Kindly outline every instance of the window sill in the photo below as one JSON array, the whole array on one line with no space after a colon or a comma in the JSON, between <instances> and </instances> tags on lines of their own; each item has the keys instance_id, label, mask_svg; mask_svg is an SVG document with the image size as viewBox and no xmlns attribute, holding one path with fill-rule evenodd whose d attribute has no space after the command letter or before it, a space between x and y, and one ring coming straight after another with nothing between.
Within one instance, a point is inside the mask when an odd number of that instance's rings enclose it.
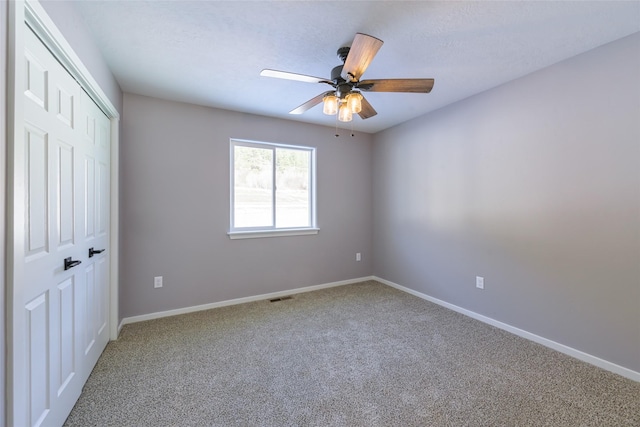
<instances>
[{"instance_id":1,"label":"window sill","mask_svg":"<svg viewBox=\"0 0 640 427\"><path fill-rule=\"evenodd\" d=\"M231 231L227 233L230 239L246 239L257 238L280 237L286 236L309 235L313 235L318 234L320 228L305 228L303 229L284 229L270 230L248 231Z\"/></svg>"}]
</instances>

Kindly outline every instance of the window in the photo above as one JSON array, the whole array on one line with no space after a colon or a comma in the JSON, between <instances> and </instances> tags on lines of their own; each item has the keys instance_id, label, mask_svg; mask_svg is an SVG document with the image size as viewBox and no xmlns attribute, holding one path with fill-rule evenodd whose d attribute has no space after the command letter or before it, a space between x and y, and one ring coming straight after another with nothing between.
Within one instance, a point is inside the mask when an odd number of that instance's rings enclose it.
<instances>
[{"instance_id":1,"label":"window","mask_svg":"<svg viewBox=\"0 0 640 427\"><path fill-rule=\"evenodd\" d=\"M315 209L315 148L239 140L231 139L231 190L230 229L228 234L232 239L317 233Z\"/></svg>"}]
</instances>

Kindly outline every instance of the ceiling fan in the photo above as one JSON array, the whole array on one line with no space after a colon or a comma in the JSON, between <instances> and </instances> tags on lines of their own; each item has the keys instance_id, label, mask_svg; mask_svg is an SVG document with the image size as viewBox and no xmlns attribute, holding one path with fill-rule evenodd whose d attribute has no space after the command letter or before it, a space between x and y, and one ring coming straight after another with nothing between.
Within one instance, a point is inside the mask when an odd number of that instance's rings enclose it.
<instances>
[{"instance_id":1,"label":"ceiling fan","mask_svg":"<svg viewBox=\"0 0 640 427\"><path fill-rule=\"evenodd\" d=\"M333 68L331 72L331 79L322 78L306 75L269 69L262 70L260 74L262 76L313 83L324 83L330 85L334 89L320 94L292 110L289 114L302 114L323 101L323 113L330 115L338 114L339 121L347 122L352 120L352 114L358 114L363 120L375 116L377 112L362 95L360 91L373 92L429 93L434 85L434 79L389 79L359 80L384 42L372 36L357 32L351 47L342 47L338 49L337 54L344 64Z\"/></svg>"}]
</instances>

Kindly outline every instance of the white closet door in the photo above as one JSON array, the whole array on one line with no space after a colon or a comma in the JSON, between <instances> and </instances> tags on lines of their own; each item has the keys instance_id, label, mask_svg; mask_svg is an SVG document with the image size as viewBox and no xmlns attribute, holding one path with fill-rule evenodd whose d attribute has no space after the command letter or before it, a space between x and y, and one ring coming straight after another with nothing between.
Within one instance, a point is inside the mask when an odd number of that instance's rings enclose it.
<instances>
[{"instance_id":1,"label":"white closet door","mask_svg":"<svg viewBox=\"0 0 640 427\"><path fill-rule=\"evenodd\" d=\"M110 149L110 123L108 119L83 90L80 92L81 144L85 148L82 163L82 171L84 195L82 199L84 206L78 210L77 214L84 213L80 235L81 246L85 251L82 271L84 275L85 285L82 291L80 303L84 321L82 326L84 339L82 356L85 360L84 365L89 367L88 375L100 356L109 339L109 221L110 167L109 159Z\"/></svg>"},{"instance_id":2,"label":"white closet door","mask_svg":"<svg viewBox=\"0 0 640 427\"><path fill-rule=\"evenodd\" d=\"M109 222L109 121L33 33L27 29L25 39L24 135L21 148L16 149L15 182L23 182L25 186L16 186L17 200L24 193L25 238L23 251L15 251L14 267L21 282L14 284L14 363L24 363L13 383L14 402L15 420L30 426L62 424L75 403L86 380L108 340ZM90 247L101 252L89 257Z\"/></svg>"}]
</instances>

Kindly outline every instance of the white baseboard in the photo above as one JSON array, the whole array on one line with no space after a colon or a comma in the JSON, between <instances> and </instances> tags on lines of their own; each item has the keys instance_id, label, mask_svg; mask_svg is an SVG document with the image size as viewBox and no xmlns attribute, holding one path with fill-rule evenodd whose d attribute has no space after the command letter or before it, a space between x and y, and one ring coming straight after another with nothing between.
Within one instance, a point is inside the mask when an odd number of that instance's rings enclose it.
<instances>
[{"instance_id":1,"label":"white baseboard","mask_svg":"<svg viewBox=\"0 0 640 427\"><path fill-rule=\"evenodd\" d=\"M635 381L640 382L640 373L570 347L480 314L474 312L414 290L376 276L367 276L358 278L295 289L229 300L165 311L123 318L118 327L118 334L124 325L144 321L194 312L227 306L275 298L333 287L341 286L370 280L374 280L386 285L470 317L550 348L578 359Z\"/></svg>"},{"instance_id":2,"label":"white baseboard","mask_svg":"<svg viewBox=\"0 0 640 427\"><path fill-rule=\"evenodd\" d=\"M257 301L270 299L328 288L346 285L375 279L372 276L364 277L334 282L289 290L229 300L188 307L177 309L123 318L118 327L118 334L123 326L128 324L194 312L227 306L240 304Z\"/></svg>"},{"instance_id":3,"label":"white baseboard","mask_svg":"<svg viewBox=\"0 0 640 427\"><path fill-rule=\"evenodd\" d=\"M545 346L585 362L617 374L635 381L640 382L640 373L605 360L565 345L556 342L510 325L449 303L381 278L376 276L371 279L397 289L465 315L498 328Z\"/></svg>"}]
</instances>

